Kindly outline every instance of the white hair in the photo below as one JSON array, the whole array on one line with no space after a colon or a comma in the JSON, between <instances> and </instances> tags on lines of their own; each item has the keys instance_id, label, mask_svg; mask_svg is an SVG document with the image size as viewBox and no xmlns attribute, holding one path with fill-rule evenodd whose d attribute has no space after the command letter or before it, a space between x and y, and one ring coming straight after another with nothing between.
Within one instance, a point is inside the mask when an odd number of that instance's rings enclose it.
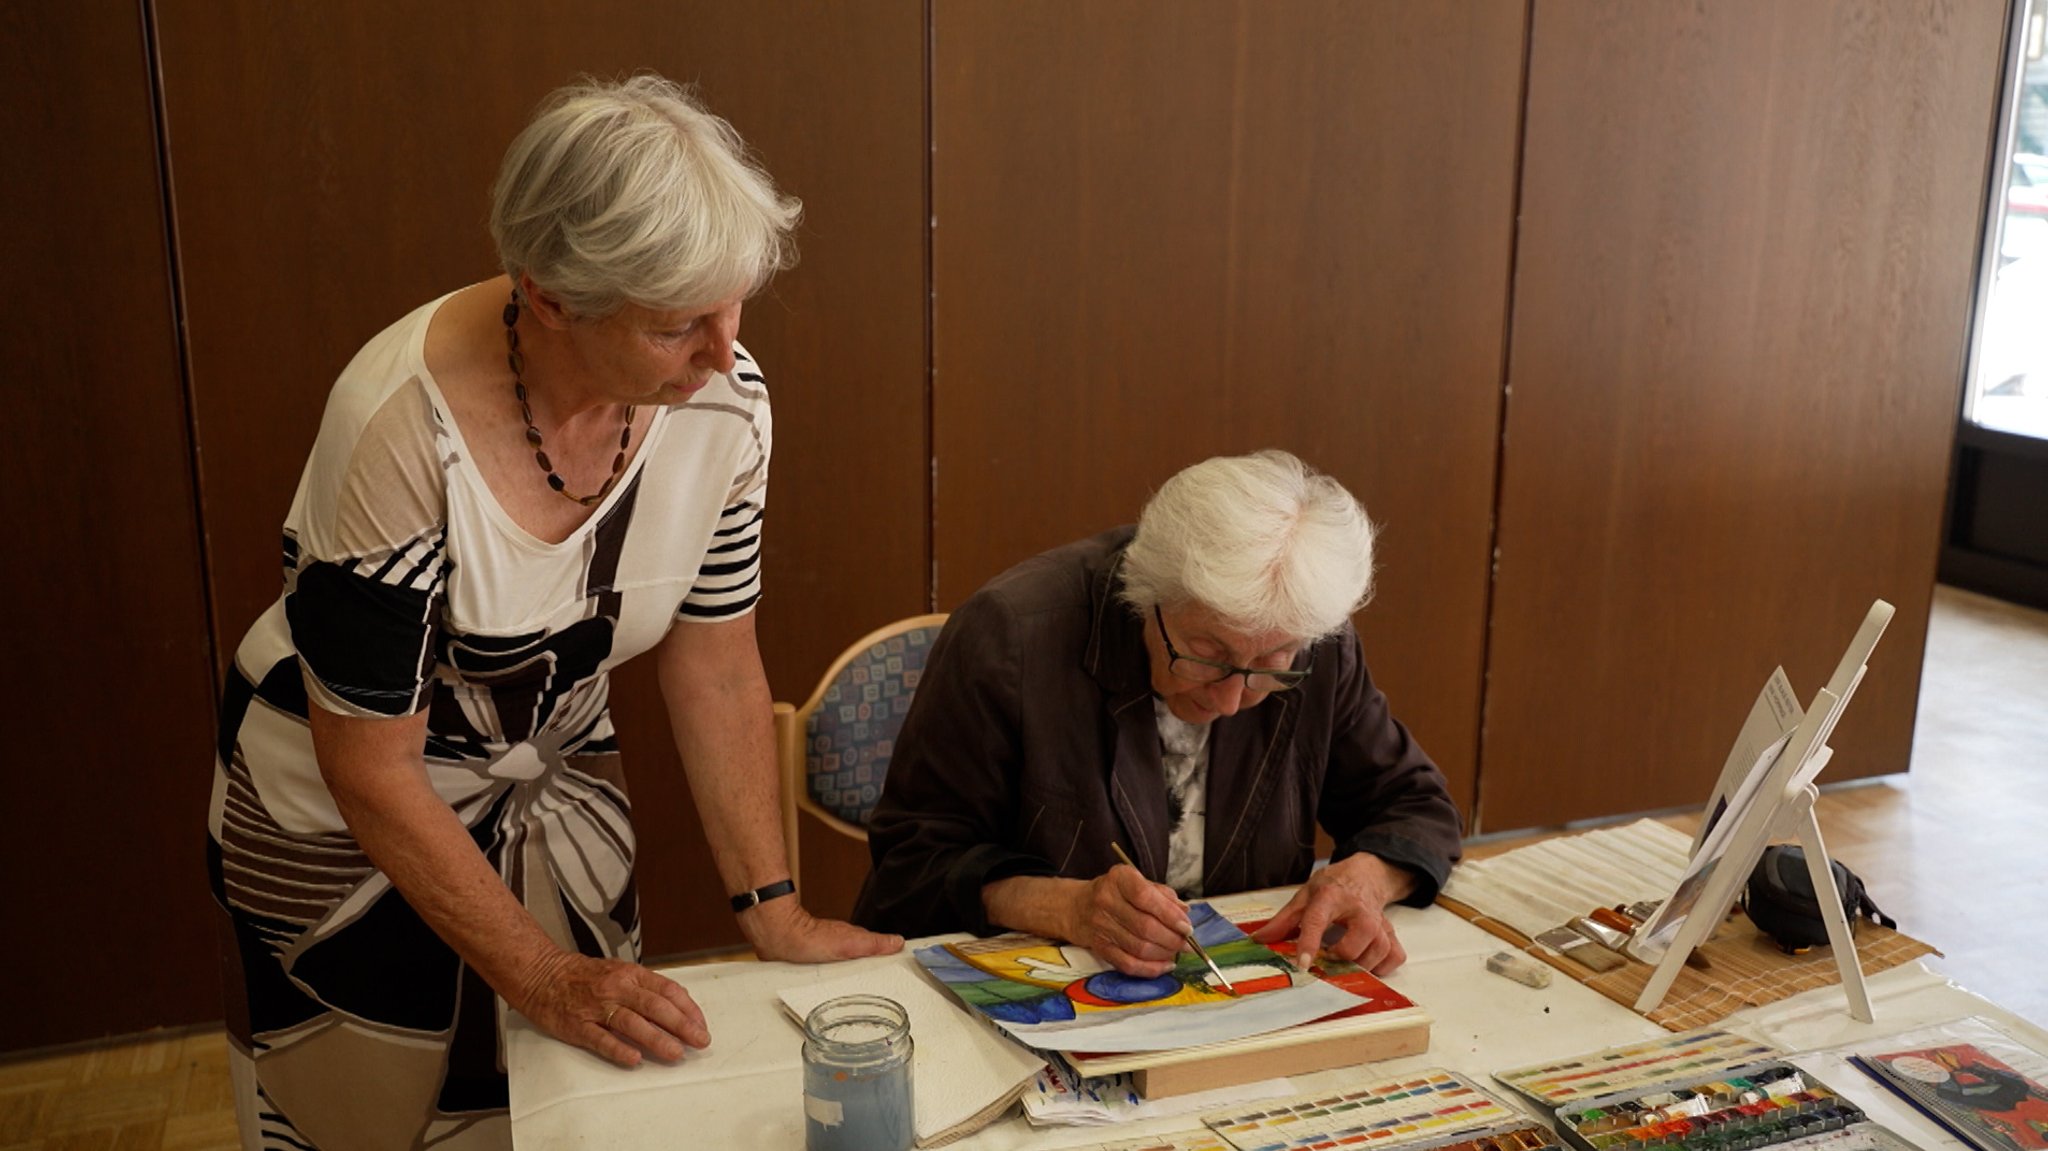
<instances>
[{"instance_id":1,"label":"white hair","mask_svg":"<svg viewBox=\"0 0 2048 1151\"><path fill-rule=\"evenodd\" d=\"M490 226L503 268L516 280L524 272L577 316L605 317L629 302L656 309L705 306L754 293L776 272L794 263L793 230L802 211L799 200L781 195L729 123L704 109L690 92L661 76L642 74L617 82L586 80L552 93L509 148L494 185Z\"/></svg>"},{"instance_id":2,"label":"white hair","mask_svg":"<svg viewBox=\"0 0 2048 1151\"><path fill-rule=\"evenodd\" d=\"M1168 480L1148 502L1123 561L1121 599L1136 612L1195 604L1207 608L1232 628L1250 634L1277 632L1308 642L1334 633L1371 597L1375 529L1359 502L1342 486L1285 451L1269 450L1245 456L1213 458L1186 468Z\"/></svg>"}]
</instances>

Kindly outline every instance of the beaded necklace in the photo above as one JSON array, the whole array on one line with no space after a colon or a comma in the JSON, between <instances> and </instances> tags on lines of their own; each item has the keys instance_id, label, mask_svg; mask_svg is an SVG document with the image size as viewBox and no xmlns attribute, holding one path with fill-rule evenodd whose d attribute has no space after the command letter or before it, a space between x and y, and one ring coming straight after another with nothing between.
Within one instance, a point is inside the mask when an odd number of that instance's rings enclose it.
<instances>
[{"instance_id":1,"label":"beaded necklace","mask_svg":"<svg viewBox=\"0 0 2048 1151\"><path fill-rule=\"evenodd\" d=\"M520 313L520 293L516 287L503 313L507 344L507 363L514 376L514 392L525 423L527 441L533 448L536 462L545 473L548 486L565 498L587 507L602 501L615 486L625 468L636 406L626 404L619 446L610 474L596 493L580 497L569 492L564 481L555 471L543 445L543 436L534 423L526 387L523 382L523 354L520 349L517 323Z\"/></svg>"}]
</instances>

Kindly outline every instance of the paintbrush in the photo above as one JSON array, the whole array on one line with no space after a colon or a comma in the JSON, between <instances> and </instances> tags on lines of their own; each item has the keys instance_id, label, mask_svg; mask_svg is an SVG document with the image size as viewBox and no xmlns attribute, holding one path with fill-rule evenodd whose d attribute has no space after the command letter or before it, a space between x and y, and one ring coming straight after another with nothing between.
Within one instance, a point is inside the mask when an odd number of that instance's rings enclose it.
<instances>
[{"instance_id":1,"label":"paintbrush","mask_svg":"<svg viewBox=\"0 0 2048 1151\"><path fill-rule=\"evenodd\" d=\"M1224 992L1234 997L1239 994L1235 988L1196 938L1191 929L1182 936L1190 950L1201 959L1215 976ZM1122 863L1135 869L1136 866L1118 842L1112 841L1112 849Z\"/></svg>"}]
</instances>

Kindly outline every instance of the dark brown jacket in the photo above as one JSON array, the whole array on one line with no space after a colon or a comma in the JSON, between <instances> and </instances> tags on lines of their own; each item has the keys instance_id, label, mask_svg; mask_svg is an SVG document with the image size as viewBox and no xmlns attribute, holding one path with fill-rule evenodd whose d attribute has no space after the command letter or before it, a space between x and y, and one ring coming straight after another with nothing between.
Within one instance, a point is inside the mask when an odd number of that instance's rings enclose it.
<instances>
[{"instance_id":1,"label":"dark brown jacket","mask_svg":"<svg viewBox=\"0 0 2048 1151\"><path fill-rule=\"evenodd\" d=\"M871 873L852 917L865 927L913 936L963 930L992 934L980 899L984 884L1015 875L1093 877L1113 865L1112 841L1124 844L1142 873L1160 880L1167 864L1169 814L1142 621L1115 597L1119 566L1134 529L1124 527L1039 555L994 579L953 613L932 651L892 756L884 791L870 822ZM1362 850L1412 870L1418 883L1407 904L1429 904L1460 854L1460 820L1438 769L1397 720L1370 677L1349 623L1314 650L1314 672L1302 686L1215 722L1210 741L1203 892L1217 894L1302 882L1312 870L1318 821L1333 835L1336 860Z\"/></svg>"}]
</instances>

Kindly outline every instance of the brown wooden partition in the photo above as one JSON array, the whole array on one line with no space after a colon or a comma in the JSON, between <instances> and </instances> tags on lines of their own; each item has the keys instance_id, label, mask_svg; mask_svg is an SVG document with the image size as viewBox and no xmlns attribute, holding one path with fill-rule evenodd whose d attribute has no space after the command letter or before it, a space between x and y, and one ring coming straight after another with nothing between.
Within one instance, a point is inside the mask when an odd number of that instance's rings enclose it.
<instances>
[{"instance_id":1,"label":"brown wooden partition","mask_svg":"<svg viewBox=\"0 0 2048 1151\"><path fill-rule=\"evenodd\" d=\"M1483 826L1490 831L1703 801L1757 691L1780 663L1803 699L1812 699L1875 597L1899 610L1836 734L1831 780L1906 769L1975 261L2005 8L2004 0L1858 2L1535 0L1486 732Z\"/></svg>"},{"instance_id":2,"label":"brown wooden partition","mask_svg":"<svg viewBox=\"0 0 2048 1151\"><path fill-rule=\"evenodd\" d=\"M822 6L794 1L759 3L420 4L389 0L321 6L167 0L159 6L165 100L222 658L278 592L277 538L332 380L359 345L419 303L496 272L486 228L489 186L504 148L546 92L580 74L616 75L647 68L699 86L709 106L739 127L781 184L806 201L802 264L748 306L742 338L763 364L775 399L775 447L761 635L777 695L800 699L844 643L886 620L923 611L927 601L924 276L923 6L916 0ZM615 714L636 794L648 952L658 955L739 941L686 792L648 668L634 668L617 685Z\"/></svg>"},{"instance_id":3,"label":"brown wooden partition","mask_svg":"<svg viewBox=\"0 0 2048 1151\"><path fill-rule=\"evenodd\" d=\"M936 2L933 11L935 551L938 607L949 609L989 577L1034 552L1135 518L1149 492L1177 469L1214 454L1283 446L1345 482L1383 526L1378 598L1360 619L1374 671L1469 807L1473 795L1523 44L1523 4L1186 3Z\"/></svg>"},{"instance_id":4,"label":"brown wooden partition","mask_svg":"<svg viewBox=\"0 0 2048 1151\"><path fill-rule=\"evenodd\" d=\"M9 653L1 689L17 724L0 811L0 870L8 889L0 936L7 977L0 981L0 1052L219 1016L217 969L203 855L213 724L209 642L184 395L180 377L144 26L138 6L8 4L0 10L0 249L8 271L0 296L1 393L7 414L0 437L10 476L7 561L0 569Z\"/></svg>"},{"instance_id":5,"label":"brown wooden partition","mask_svg":"<svg viewBox=\"0 0 2048 1151\"><path fill-rule=\"evenodd\" d=\"M745 333L776 394L776 450L761 636L776 694L801 701L833 654L886 620L950 606L1028 554L1132 518L1161 479L1208 454L1284 446L1346 482L1383 525L1379 597L1360 619L1376 675L1488 830L1697 802L1774 664L1810 697L1875 596L1900 610L1838 735L1833 779L1906 767L1987 166L2005 0L1476 0L1455 4L1300 0L907 0L451 5L154 0L141 6L0 4L7 254L8 447L24 544L4 579L18 609L9 696L46 728L0 821L0 874L23 877L5 944L19 973L0 997L0 1051L218 1016L202 858L214 670L278 591L277 537L332 379L361 343L423 300L492 274L486 194L502 149L544 93L579 74L652 69L696 83L807 207L802 264L747 308ZM613 697L638 800L648 952L657 956L736 942L647 668L628 669ZM843 912L866 866L864 849L823 832L804 841L812 905ZM155 30L167 169L159 171L148 32Z\"/></svg>"}]
</instances>

